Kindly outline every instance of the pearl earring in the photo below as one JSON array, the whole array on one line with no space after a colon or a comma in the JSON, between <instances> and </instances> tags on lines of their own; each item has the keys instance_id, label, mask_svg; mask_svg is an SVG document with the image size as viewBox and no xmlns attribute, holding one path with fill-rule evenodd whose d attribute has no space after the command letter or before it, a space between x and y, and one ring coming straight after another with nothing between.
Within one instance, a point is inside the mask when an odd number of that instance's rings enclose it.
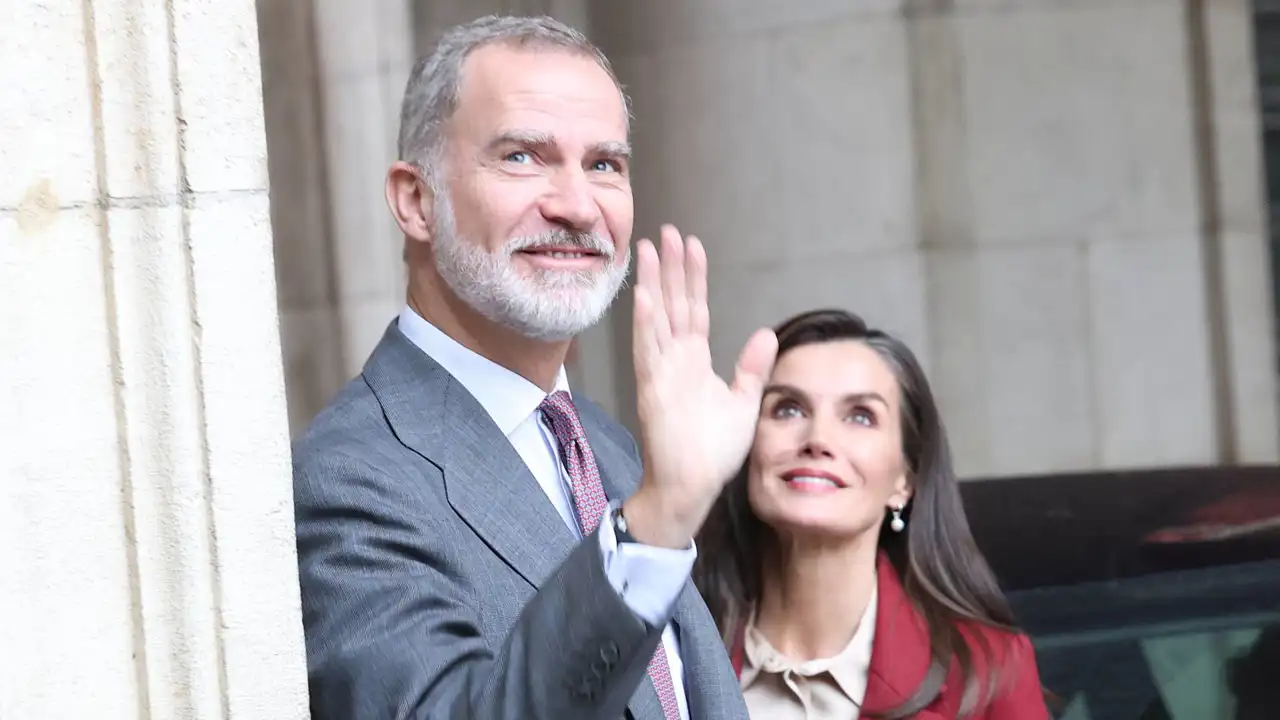
<instances>
[{"instance_id":1,"label":"pearl earring","mask_svg":"<svg viewBox=\"0 0 1280 720\"><path fill-rule=\"evenodd\" d=\"M890 527L892 531L899 533L904 530L906 524L901 516L902 506L898 506L892 510L892 518L890 523Z\"/></svg>"}]
</instances>

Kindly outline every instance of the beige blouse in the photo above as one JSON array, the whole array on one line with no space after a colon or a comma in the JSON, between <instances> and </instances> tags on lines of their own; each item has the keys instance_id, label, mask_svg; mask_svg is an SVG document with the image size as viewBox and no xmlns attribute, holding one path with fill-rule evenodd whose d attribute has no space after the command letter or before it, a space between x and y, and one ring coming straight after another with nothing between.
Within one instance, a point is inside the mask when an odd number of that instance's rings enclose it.
<instances>
[{"instance_id":1,"label":"beige blouse","mask_svg":"<svg viewBox=\"0 0 1280 720\"><path fill-rule=\"evenodd\" d=\"M745 634L741 685L750 716L757 720L857 720L865 693L873 643L876 616L877 592L873 589L867 608L852 639L843 651L833 657L796 663L777 652L755 625L754 616L747 626Z\"/></svg>"}]
</instances>

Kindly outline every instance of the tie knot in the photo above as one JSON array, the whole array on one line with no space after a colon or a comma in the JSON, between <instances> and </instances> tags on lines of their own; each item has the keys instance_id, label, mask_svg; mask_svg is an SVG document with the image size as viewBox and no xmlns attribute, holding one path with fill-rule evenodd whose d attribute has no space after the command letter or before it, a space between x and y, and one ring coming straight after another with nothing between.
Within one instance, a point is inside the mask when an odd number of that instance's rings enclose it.
<instances>
[{"instance_id":1,"label":"tie knot","mask_svg":"<svg viewBox=\"0 0 1280 720\"><path fill-rule=\"evenodd\" d=\"M540 408L558 441L563 445L580 440L585 440L585 432L571 397L567 391L556 391L546 397L541 404Z\"/></svg>"}]
</instances>

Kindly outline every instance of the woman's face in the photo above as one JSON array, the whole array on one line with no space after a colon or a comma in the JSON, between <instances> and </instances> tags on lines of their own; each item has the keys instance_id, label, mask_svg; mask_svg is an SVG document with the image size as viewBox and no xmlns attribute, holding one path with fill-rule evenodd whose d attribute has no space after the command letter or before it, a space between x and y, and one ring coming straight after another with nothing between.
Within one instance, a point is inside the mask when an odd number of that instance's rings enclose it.
<instances>
[{"instance_id":1,"label":"woman's face","mask_svg":"<svg viewBox=\"0 0 1280 720\"><path fill-rule=\"evenodd\" d=\"M877 533L887 509L906 503L911 493L902 451L900 389L892 370L873 349L859 341L836 341L799 346L780 356L765 393L749 464L749 500L759 519L782 533L853 537L869 530Z\"/></svg>"}]
</instances>

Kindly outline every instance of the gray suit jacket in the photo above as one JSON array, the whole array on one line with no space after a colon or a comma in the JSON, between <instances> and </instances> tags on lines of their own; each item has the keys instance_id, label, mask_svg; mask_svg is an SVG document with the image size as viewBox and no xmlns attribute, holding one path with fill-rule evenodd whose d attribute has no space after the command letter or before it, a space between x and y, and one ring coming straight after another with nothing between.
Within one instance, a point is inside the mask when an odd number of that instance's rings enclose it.
<instances>
[{"instance_id":1,"label":"gray suit jacket","mask_svg":"<svg viewBox=\"0 0 1280 720\"><path fill-rule=\"evenodd\" d=\"M597 536L577 542L514 449L473 396L391 324L363 370L318 417L294 446L295 505L302 597L313 719L318 720L462 719L559 720L632 717L638 720L662 720L663 713L645 668L662 634L627 608L604 575ZM691 716L696 720L746 719L747 713L723 643L699 594L687 582L674 610ZM641 469L631 435L588 400L576 401L610 499L625 498L636 489Z\"/></svg>"}]
</instances>

